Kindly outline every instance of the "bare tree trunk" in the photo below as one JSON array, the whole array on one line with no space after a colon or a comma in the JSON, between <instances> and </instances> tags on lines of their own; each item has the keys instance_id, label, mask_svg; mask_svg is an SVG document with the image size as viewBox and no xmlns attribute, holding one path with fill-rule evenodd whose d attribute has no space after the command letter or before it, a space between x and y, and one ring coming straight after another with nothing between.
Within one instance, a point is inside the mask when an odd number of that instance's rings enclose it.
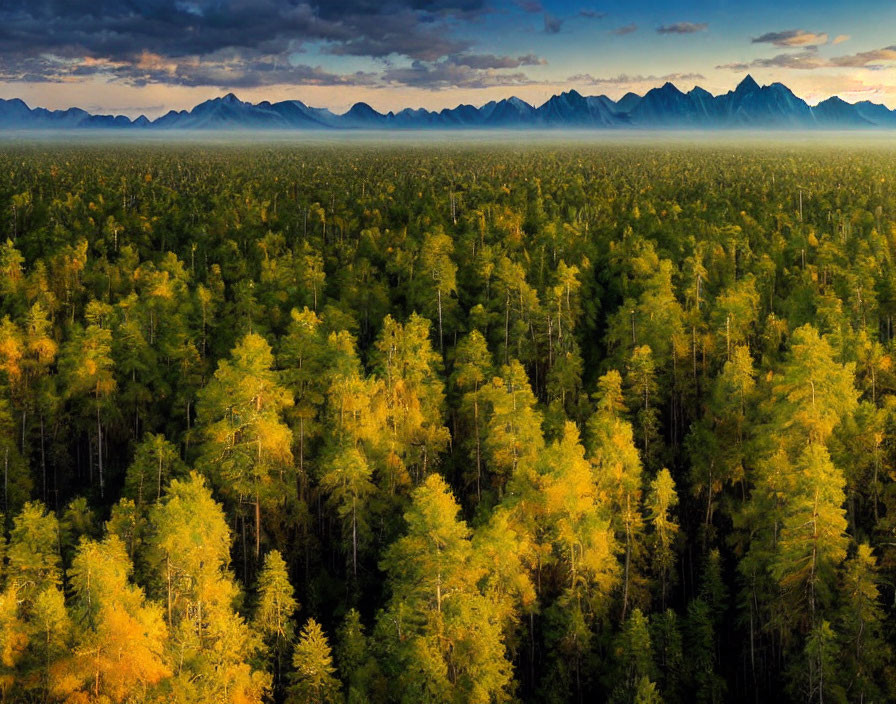
<instances>
[{"instance_id":1,"label":"bare tree trunk","mask_svg":"<svg viewBox=\"0 0 896 704\"><path fill-rule=\"evenodd\" d=\"M439 328L440 350L444 357L443 331L442 314L442 308L441 291L440 287L437 291L438 297L438 308L439 324Z\"/></svg>"},{"instance_id":2,"label":"bare tree trunk","mask_svg":"<svg viewBox=\"0 0 896 704\"><path fill-rule=\"evenodd\" d=\"M160 452L158 459L158 471L157 494L157 501L160 500L161 495L162 475L162 457Z\"/></svg>"},{"instance_id":3,"label":"bare tree trunk","mask_svg":"<svg viewBox=\"0 0 896 704\"><path fill-rule=\"evenodd\" d=\"M104 483L103 460L102 431L100 417L99 402L97 399L96 416L97 421L98 455L98 471L99 477L100 497L103 498L104 494Z\"/></svg>"},{"instance_id":4,"label":"bare tree trunk","mask_svg":"<svg viewBox=\"0 0 896 704\"><path fill-rule=\"evenodd\" d=\"M353 576L357 578L357 532L356 509L353 498L352 513L352 530L353 552Z\"/></svg>"},{"instance_id":5,"label":"bare tree trunk","mask_svg":"<svg viewBox=\"0 0 896 704\"><path fill-rule=\"evenodd\" d=\"M482 474L481 465L481 440L479 428L478 389L474 401L474 429L476 437L476 457L477 479L477 502L481 501L481 478Z\"/></svg>"},{"instance_id":6,"label":"bare tree trunk","mask_svg":"<svg viewBox=\"0 0 896 704\"><path fill-rule=\"evenodd\" d=\"M260 558L260 540L261 518L260 499L257 493L255 504L255 512L256 534L255 553L256 561Z\"/></svg>"},{"instance_id":7,"label":"bare tree trunk","mask_svg":"<svg viewBox=\"0 0 896 704\"><path fill-rule=\"evenodd\" d=\"M46 467L45 444L45 433L43 412L41 414L40 419L41 439L41 443L40 447L41 451L41 462L43 486L43 500L46 505L47 501L47 474Z\"/></svg>"}]
</instances>

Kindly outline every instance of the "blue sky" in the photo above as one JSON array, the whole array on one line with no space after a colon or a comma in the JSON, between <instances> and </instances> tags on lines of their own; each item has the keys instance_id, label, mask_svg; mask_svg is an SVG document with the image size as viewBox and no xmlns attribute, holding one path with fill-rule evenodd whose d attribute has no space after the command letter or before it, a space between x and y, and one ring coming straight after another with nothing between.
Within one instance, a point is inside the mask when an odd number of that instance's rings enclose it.
<instances>
[{"instance_id":1,"label":"blue sky","mask_svg":"<svg viewBox=\"0 0 896 704\"><path fill-rule=\"evenodd\" d=\"M850 3L703 0L699 2L532 0L81 0L4 0L0 5L0 97L21 97L34 106L61 107L76 105L93 110L154 116L170 108L183 108L230 90L249 101L295 98L341 111L361 99L382 110L406 107L440 108L516 95L536 104L565 89L617 98L630 90L641 93L668 80L685 90L698 84L715 93L729 91L748 71L761 83L782 81L811 103L835 94L851 101L869 99L896 108L896 0L860 0Z\"/></svg>"}]
</instances>

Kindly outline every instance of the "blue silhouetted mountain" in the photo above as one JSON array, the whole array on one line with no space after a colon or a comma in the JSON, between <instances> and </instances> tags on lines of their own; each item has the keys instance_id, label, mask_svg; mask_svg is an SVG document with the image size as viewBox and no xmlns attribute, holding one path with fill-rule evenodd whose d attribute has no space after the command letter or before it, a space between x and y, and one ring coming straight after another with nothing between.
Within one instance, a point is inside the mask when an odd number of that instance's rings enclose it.
<instances>
[{"instance_id":1,"label":"blue silhouetted mountain","mask_svg":"<svg viewBox=\"0 0 896 704\"><path fill-rule=\"evenodd\" d=\"M446 127L474 127L481 126L484 119L484 114L482 110L467 104L463 104L451 109L444 109L439 112L439 118L442 125Z\"/></svg>"},{"instance_id":2,"label":"blue silhouetted mountain","mask_svg":"<svg viewBox=\"0 0 896 704\"><path fill-rule=\"evenodd\" d=\"M807 103L794 95L787 87L778 82L761 88L749 74L735 90L715 98L720 109L718 118L721 126L732 127L803 128L813 127L815 123L811 110Z\"/></svg>"},{"instance_id":3,"label":"blue silhouetted mountain","mask_svg":"<svg viewBox=\"0 0 896 704\"><path fill-rule=\"evenodd\" d=\"M643 97L629 112L632 123L637 125L655 128L674 127L701 126L705 123L698 103L693 96L684 93L671 83L667 82L662 87L651 89Z\"/></svg>"},{"instance_id":4,"label":"blue silhouetted mountain","mask_svg":"<svg viewBox=\"0 0 896 704\"><path fill-rule=\"evenodd\" d=\"M873 122L865 118L856 107L835 96L828 99L811 108L812 113L817 124L822 127L845 128L867 128L873 126Z\"/></svg>"},{"instance_id":5,"label":"blue silhouetted mountain","mask_svg":"<svg viewBox=\"0 0 896 704\"><path fill-rule=\"evenodd\" d=\"M622 113L629 113L641 100L643 97L632 92L627 92L620 100L616 102L616 111Z\"/></svg>"},{"instance_id":6,"label":"blue silhouetted mountain","mask_svg":"<svg viewBox=\"0 0 896 704\"><path fill-rule=\"evenodd\" d=\"M142 116L133 121L126 116L100 115L93 115L79 108L71 108L64 110L48 110L44 108L30 108L20 99L0 100L0 128L13 129L68 129L75 128L90 129L140 127L148 121Z\"/></svg>"},{"instance_id":7,"label":"blue silhouetted mountain","mask_svg":"<svg viewBox=\"0 0 896 704\"><path fill-rule=\"evenodd\" d=\"M20 99L0 100L0 129L93 129L234 130L417 129L562 128L719 129L851 129L896 128L896 111L867 101L851 104L834 96L812 107L781 83L761 86L748 74L734 90L715 96L698 86L685 93L669 82L641 96L630 92L615 102L604 95L586 96L573 89L550 98L537 108L516 97L489 102L482 106L463 105L439 111L407 108L385 114L360 101L341 115L326 109L311 107L298 100L252 103L242 101L232 93L200 103L191 110L171 111L151 122L142 116L134 120L123 116L93 115L76 107L65 110L31 109Z\"/></svg>"},{"instance_id":8,"label":"blue silhouetted mountain","mask_svg":"<svg viewBox=\"0 0 896 704\"><path fill-rule=\"evenodd\" d=\"M346 113L336 119L335 125L358 128L373 128L386 126L388 116L378 112L366 103L358 102L353 105Z\"/></svg>"},{"instance_id":9,"label":"blue silhouetted mountain","mask_svg":"<svg viewBox=\"0 0 896 704\"><path fill-rule=\"evenodd\" d=\"M586 98L574 90L572 90L552 97L537 109L536 118L538 123L557 127L607 127L618 126L620 122L619 116L613 108L616 104L604 96L599 96Z\"/></svg>"},{"instance_id":10,"label":"blue silhouetted mountain","mask_svg":"<svg viewBox=\"0 0 896 704\"><path fill-rule=\"evenodd\" d=\"M886 106L868 101L860 101L852 106L861 117L874 125L882 127L896 127L896 110L889 110Z\"/></svg>"},{"instance_id":11,"label":"blue silhouetted mountain","mask_svg":"<svg viewBox=\"0 0 896 704\"><path fill-rule=\"evenodd\" d=\"M536 112L535 108L517 97L512 97L497 102L491 105L487 115L481 124L493 127L509 127L534 126L536 119Z\"/></svg>"},{"instance_id":12,"label":"blue silhouetted mountain","mask_svg":"<svg viewBox=\"0 0 896 704\"><path fill-rule=\"evenodd\" d=\"M290 100L272 104L268 103L260 103L258 107L271 111L280 116L288 126L296 128L309 128L336 127L337 117L327 109L312 108L297 100Z\"/></svg>"}]
</instances>

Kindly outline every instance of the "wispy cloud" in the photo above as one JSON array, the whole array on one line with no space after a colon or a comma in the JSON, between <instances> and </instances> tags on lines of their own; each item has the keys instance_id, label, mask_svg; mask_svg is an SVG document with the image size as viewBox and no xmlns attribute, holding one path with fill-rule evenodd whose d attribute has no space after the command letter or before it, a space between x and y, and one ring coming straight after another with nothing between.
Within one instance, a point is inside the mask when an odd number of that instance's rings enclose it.
<instances>
[{"instance_id":1,"label":"wispy cloud","mask_svg":"<svg viewBox=\"0 0 896 704\"><path fill-rule=\"evenodd\" d=\"M736 62L717 65L715 69L728 70L739 72L755 68L773 68L803 70L811 70L829 66L828 61L814 52L805 51L792 54L779 54L772 57L755 59L749 62Z\"/></svg>"},{"instance_id":2,"label":"wispy cloud","mask_svg":"<svg viewBox=\"0 0 896 704\"><path fill-rule=\"evenodd\" d=\"M512 86L524 86L536 83L525 74L521 72L508 73L492 69L479 69L446 61L434 62L415 61L408 67L391 67L384 70L382 78L386 85L400 85L434 91L457 88L466 89L479 89Z\"/></svg>"},{"instance_id":3,"label":"wispy cloud","mask_svg":"<svg viewBox=\"0 0 896 704\"><path fill-rule=\"evenodd\" d=\"M538 0L515 0L515 5L524 11L533 14L543 12L543 4Z\"/></svg>"},{"instance_id":4,"label":"wispy cloud","mask_svg":"<svg viewBox=\"0 0 896 704\"><path fill-rule=\"evenodd\" d=\"M855 54L832 58L830 61L831 65L839 67L866 68L874 68L883 67L882 64L896 61L896 45L892 45L881 49L863 52Z\"/></svg>"},{"instance_id":5,"label":"wispy cloud","mask_svg":"<svg viewBox=\"0 0 896 704\"><path fill-rule=\"evenodd\" d=\"M580 16L589 19L602 19L607 16L607 12L598 11L591 9L581 9L578 14Z\"/></svg>"},{"instance_id":6,"label":"wispy cloud","mask_svg":"<svg viewBox=\"0 0 896 704\"><path fill-rule=\"evenodd\" d=\"M824 33L817 33L799 29L795 29L767 33L752 39L752 43L768 43L783 47L796 47L819 46L828 43L828 34Z\"/></svg>"},{"instance_id":7,"label":"wispy cloud","mask_svg":"<svg viewBox=\"0 0 896 704\"><path fill-rule=\"evenodd\" d=\"M547 61L543 58L533 54L515 57L507 56L497 56L490 54L464 54L449 57L448 62L460 66L464 66L475 69L511 69L526 66L546 65Z\"/></svg>"},{"instance_id":8,"label":"wispy cloud","mask_svg":"<svg viewBox=\"0 0 896 704\"><path fill-rule=\"evenodd\" d=\"M775 68L801 70L811 70L827 68L855 68L880 69L896 61L896 44L885 48L825 59L812 46L800 52L781 54L767 58L758 58L749 62L739 62L717 65L716 69L726 69L736 71L741 71L753 68Z\"/></svg>"},{"instance_id":9,"label":"wispy cloud","mask_svg":"<svg viewBox=\"0 0 896 704\"><path fill-rule=\"evenodd\" d=\"M705 23L680 22L658 27L656 31L661 34L690 34L705 31L708 25Z\"/></svg>"},{"instance_id":10,"label":"wispy cloud","mask_svg":"<svg viewBox=\"0 0 896 704\"><path fill-rule=\"evenodd\" d=\"M635 32L639 29L635 22L615 28L611 33L617 36L624 36Z\"/></svg>"},{"instance_id":11,"label":"wispy cloud","mask_svg":"<svg viewBox=\"0 0 896 704\"><path fill-rule=\"evenodd\" d=\"M636 84L676 82L690 82L698 80L702 80L706 77L699 73L673 73L662 75L621 74L607 77L596 77L591 74L585 73L571 76L567 79L567 83L596 86L614 86Z\"/></svg>"}]
</instances>

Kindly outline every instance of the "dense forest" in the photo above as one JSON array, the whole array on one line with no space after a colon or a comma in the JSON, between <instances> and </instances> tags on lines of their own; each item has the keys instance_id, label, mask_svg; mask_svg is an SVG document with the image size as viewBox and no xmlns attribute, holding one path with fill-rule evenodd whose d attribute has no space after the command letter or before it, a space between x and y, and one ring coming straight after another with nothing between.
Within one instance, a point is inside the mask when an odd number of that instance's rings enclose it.
<instances>
[{"instance_id":1,"label":"dense forest","mask_svg":"<svg viewBox=\"0 0 896 704\"><path fill-rule=\"evenodd\" d=\"M5 145L0 151L0 524L0 695L3 702L361 703L366 702L879 702L896 699L896 151L871 147L581 144L516 147L356 144Z\"/></svg>"}]
</instances>

